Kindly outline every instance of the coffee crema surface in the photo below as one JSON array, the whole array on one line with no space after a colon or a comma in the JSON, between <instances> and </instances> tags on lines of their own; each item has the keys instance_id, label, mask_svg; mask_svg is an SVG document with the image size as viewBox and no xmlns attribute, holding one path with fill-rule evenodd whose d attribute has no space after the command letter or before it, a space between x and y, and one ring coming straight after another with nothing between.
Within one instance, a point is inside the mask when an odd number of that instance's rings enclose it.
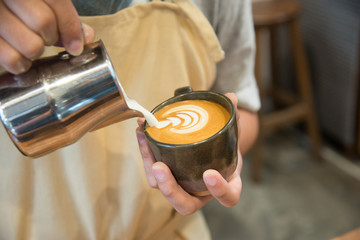
<instances>
[{"instance_id":1,"label":"coffee crema surface","mask_svg":"<svg viewBox=\"0 0 360 240\"><path fill-rule=\"evenodd\" d=\"M148 127L145 129L152 138L160 142L172 144L186 144L198 142L206 139L212 136L222 129L226 124L229 121L230 115L225 108L218 104L207 100L186 100L173 103L168 105L155 112L154 115L160 123L156 126Z\"/></svg>"}]
</instances>

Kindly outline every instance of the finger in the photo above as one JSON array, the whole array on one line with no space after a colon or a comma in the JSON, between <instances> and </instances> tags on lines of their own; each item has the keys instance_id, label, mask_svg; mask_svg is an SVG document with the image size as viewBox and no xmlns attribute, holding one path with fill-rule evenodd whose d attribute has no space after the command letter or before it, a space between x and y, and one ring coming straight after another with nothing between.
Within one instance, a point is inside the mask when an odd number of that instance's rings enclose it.
<instances>
[{"instance_id":1,"label":"finger","mask_svg":"<svg viewBox=\"0 0 360 240\"><path fill-rule=\"evenodd\" d=\"M233 93L226 93L225 96L226 96L233 102L236 107L238 103L238 99L237 96Z\"/></svg>"},{"instance_id":2,"label":"finger","mask_svg":"<svg viewBox=\"0 0 360 240\"><path fill-rule=\"evenodd\" d=\"M55 44L58 40L58 32L55 14L52 10L47 4L42 1L29 0L25 1L15 0L4 0L5 3L12 12L24 23L31 29L44 39L45 44L49 46Z\"/></svg>"},{"instance_id":3,"label":"finger","mask_svg":"<svg viewBox=\"0 0 360 240\"><path fill-rule=\"evenodd\" d=\"M1 0L0 3L0 37L15 49L20 52L21 55L28 59L35 59L39 57L44 50L44 43L41 37L34 32L30 29L7 8Z\"/></svg>"},{"instance_id":4,"label":"finger","mask_svg":"<svg viewBox=\"0 0 360 240\"><path fill-rule=\"evenodd\" d=\"M238 100L237 96L233 93L226 93L225 96L226 96L233 102L235 109L236 118L238 129L238 136L240 137L241 132L240 123L240 112L238 108L237 109ZM240 148L240 141L238 141L238 148Z\"/></svg>"},{"instance_id":5,"label":"finger","mask_svg":"<svg viewBox=\"0 0 360 240\"><path fill-rule=\"evenodd\" d=\"M141 155L142 155L143 163L147 179L148 182L151 187L156 188L157 188L157 183L152 173L152 166L155 162L155 159L153 155L149 145L148 144L142 128L140 127L136 129L136 134L138 142Z\"/></svg>"},{"instance_id":6,"label":"finger","mask_svg":"<svg viewBox=\"0 0 360 240\"><path fill-rule=\"evenodd\" d=\"M145 118L141 118L143 117L139 118L138 117L137 121L139 128L141 131L144 131Z\"/></svg>"},{"instance_id":7,"label":"finger","mask_svg":"<svg viewBox=\"0 0 360 240\"><path fill-rule=\"evenodd\" d=\"M225 96L226 96L233 102L235 109L236 115L236 119L239 120L240 116L240 114L237 108L238 103L238 99L236 95L233 93L226 93Z\"/></svg>"},{"instance_id":8,"label":"finger","mask_svg":"<svg viewBox=\"0 0 360 240\"><path fill-rule=\"evenodd\" d=\"M95 39L95 33L94 29L90 26L84 23L81 25L83 26L84 38L85 44L87 44L93 42Z\"/></svg>"},{"instance_id":9,"label":"finger","mask_svg":"<svg viewBox=\"0 0 360 240\"><path fill-rule=\"evenodd\" d=\"M31 66L31 61L25 58L15 49L11 46L4 40L0 37L0 65L4 67L6 71L10 72L14 74L19 74L28 70Z\"/></svg>"},{"instance_id":10,"label":"finger","mask_svg":"<svg viewBox=\"0 0 360 240\"><path fill-rule=\"evenodd\" d=\"M90 26L84 23L82 23L82 30L84 37L85 44L92 43L95 39L95 33L94 29ZM60 41L57 42L53 45L59 47L64 47L63 43Z\"/></svg>"},{"instance_id":11,"label":"finger","mask_svg":"<svg viewBox=\"0 0 360 240\"><path fill-rule=\"evenodd\" d=\"M242 156L240 152L240 151L239 147L237 152L238 160L236 168L235 172L236 171L240 176L241 169L242 171L243 161Z\"/></svg>"},{"instance_id":12,"label":"finger","mask_svg":"<svg viewBox=\"0 0 360 240\"><path fill-rule=\"evenodd\" d=\"M170 170L164 163L160 162L156 162L152 168L153 174L156 178L159 189L172 206L182 215L188 215L192 214L202 207L207 202L213 198L210 196L202 197L198 198L190 195L181 188L176 181Z\"/></svg>"},{"instance_id":13,"label":"finger","mask_svg":"<svg viewBox=\"0 0 360 240\"><path fill-rule=\"evenodd\" d=\"M60 35L60 39L63 45L68 52L73 55L77 56L81 54L83 50L84 43L84 39L81 28L80 20L75 8L70 0L61 0L63 1L55 0L44 0L54 12L55 14L58 26L58 30Z\"/></svg>"},{"instance_id":14,"label":"finger","mask_svg":"<svg viewBox=\"0 0 360 240\"><path fill-rule=\"evenodd\" d=\"M220 173L214 170L208 170L204 172L203 177L205 183L208 189L212 196L220 202L223 206L230 207L236 205L240 198L241 188L242 190L242 184L240 176L237 171L236 171L228 182L222 177Z\"/></svg>"}]
</instances>

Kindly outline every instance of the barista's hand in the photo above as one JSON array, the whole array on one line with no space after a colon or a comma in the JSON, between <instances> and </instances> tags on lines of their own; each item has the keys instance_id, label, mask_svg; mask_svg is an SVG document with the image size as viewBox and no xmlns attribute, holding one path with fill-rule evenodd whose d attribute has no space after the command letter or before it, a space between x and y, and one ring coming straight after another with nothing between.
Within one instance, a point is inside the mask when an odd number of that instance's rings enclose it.
<instances>
[{"instance_id":1,"label":"barista's hand","mask_svg":"<svg viewBox=\"0 0 360 240\"><path fill-rule=\"evenodd\" d=\"M139 127L137 130L137 136L149 185L154 188L158 188L174 208L182 215L190 215L202 208L205 204L214 198L222 204L223 206L230 207L234 206L239 200L242 187L242 182L240 177L240 173L242 166L242 157L239 150L238 153L238 161L237 168L234 174L228 182L220 175L220 173L214 170L208 170L203 173L203 178L211 195L204 197L197 197L189 194L182 189L177 183L169 168L163 162L156 162L149 146L145 138L144 131L144 119L140 118L138 121ZM236 96L232 94L227 95L234 103L237 107L237 101ZM236 116L239 124L239 113L237 112Z\"/></svg>"},{"instance_id":2,"label":"barista's hand","mask_svg":"<svg viewBox=\"0 0 360 240\"><path fill-rule=\"evenodd\" d=\"M40 57L44 50L44 46L61 45L70 53L74 55L78 55L82 52L84 43L93 41L94 37L94 31L88 26L84 24L83 29L83 33L79 17L71 1L70 0L0 0L0 65L8 71L16 74L21 73L29 69L31 65L31 61Z\"/></svg>"}]
</instances>

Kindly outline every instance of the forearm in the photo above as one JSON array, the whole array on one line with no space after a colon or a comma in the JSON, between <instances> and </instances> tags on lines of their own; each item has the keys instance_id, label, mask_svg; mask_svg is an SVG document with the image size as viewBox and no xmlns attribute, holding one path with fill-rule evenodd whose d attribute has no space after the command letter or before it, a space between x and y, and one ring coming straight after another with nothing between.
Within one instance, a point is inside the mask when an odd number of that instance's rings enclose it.
<instances>
[{"instance_id":1,"label":"forearm","mask_svg":"<svg viewBox=\"0 0 360 240\"><path fill-rule=\"evenodd\" d=\"M243 155L249 151L252 146L255 142L258 135L259 127L259 121L257 113L250 112L242 109L239 109L240 117L238 126L240 126L239 133L239 145L242 156Z\"/></svg>"}]
</instances>

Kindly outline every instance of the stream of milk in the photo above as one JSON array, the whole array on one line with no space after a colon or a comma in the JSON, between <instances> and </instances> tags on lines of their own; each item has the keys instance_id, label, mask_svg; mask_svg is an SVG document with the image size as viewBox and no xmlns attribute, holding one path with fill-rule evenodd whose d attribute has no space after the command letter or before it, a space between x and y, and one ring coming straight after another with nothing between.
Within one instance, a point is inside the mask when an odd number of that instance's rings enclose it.
<instances>
[{"instance_id":1,"label":"stream of milk","mask_svg":"<svg viewBox=\"0 0 360 240\"><path fill-rule=\"evenodd\" d=\"M159 126L159 122L150 111L149 111L143 107L133 99L126 97L126 101L129 108L131 109L142 113L146 120L150 127L151 126L155 126L155 127Z\"/></svg>"}]
</instances>

